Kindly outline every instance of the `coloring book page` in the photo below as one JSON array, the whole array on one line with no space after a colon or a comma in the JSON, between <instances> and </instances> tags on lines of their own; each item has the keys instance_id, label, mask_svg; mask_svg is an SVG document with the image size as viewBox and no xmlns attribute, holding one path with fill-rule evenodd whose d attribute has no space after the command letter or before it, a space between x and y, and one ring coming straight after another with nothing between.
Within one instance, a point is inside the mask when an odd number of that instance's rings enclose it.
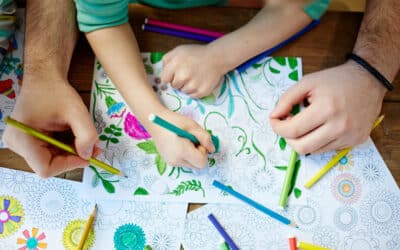
<instances>
[{"instance_id":1,"label":"coloring book page","mask_svg":"<svg viewBox=\"0 0 400 250\"><path fill-rule=\"evenodd\" d=\"M345 157L325 176L309 190L302 190L302 201L289 200L288 207L281 214L291 219L298 225L300 229L295 229L279 222L251 207L246 205L210 204L200 208L188 214L187 218L183 245L185 250L204 249L217 249L223 241L207 217L212 212L233 239L240 249L259 249L284 250L288 249L288 237L296 236L298 240L312 243L333 249L354 250L374 250L381 249L396 250L400 249L400 194L399 189L392 176L371 140L364 144L354 149ZM306 181L322 166L321 162L327 162L333 155L329 153L316 156L310 156L302 160L304 164L297 179L297 185L302 188Z\"/></svg>"},{"instance_id":2,"label":"coloring book page","mask_svg":"<svg viewBox=\"0 0 400 250\"><path fill-rule=\"evenodd\" d=\"M162 53L143 53L143 62L154 90L166 106L170 109L190 117L220 139L220 151L209 156L209 166L202 170L195 170L179 166L167 166L158 153L152 138L129 109L98 61L95 64L90 110L99 136L100 144L104 152L99 158L124 172L129 178L119 178L93 166L85 169L83 181L89 194L101 198L124 200L174 201L189 202L237 202L211 185L215 179L250 196L264 201L278 199L291 149L286 146L285 140L274 133L269 124L269 114L275 106L279 96L299 80L302 74L301 60L297 58L267 58L254 65L244 73L230 72L224 76L218 88L210 95L201 99L193 99L161 82L160 75L162 68ZM301 199L303 190L299 185L293 185L290 199ZM296 174L302 167L302 158L297 161Z\"/></svg>"},{"instance_id":3,"label":"coloring book page","mask_svg":"<svg viewBox=\"0 0 400 250\"><path fill-rule=\"evenodd\" d=\"M98 206L98 212L94 222L93 230L89 234L84 249L113 249L117 250L136 249L142 250L146 246L152 247L147 249L159 250L179 249L182 241L187 204L181 203L157 203L145 202L92 200L88 201L80 198L82 184L77 182L57 178L41 179L34 174L0 167L0 250L29 250L58 249L75 250L78 244L87 220L96 202Z\"/></svg>"},{"instance_id":4,"label":"coloring book page","mask_svg":"<svg viewBox=\"0 0 400 250\"><path fill-rule=\"evenodd\" d=\"M1 64L0 65L0 148L3 147L1 139L5 125L3 121L5 117L10 115L12 111L15 104L17 94L19 93L20 84L22 83L23 66L23 54L25 19L25 9L17 9L16 14L16 29L15 33L11 38L11 42L6 55L5 55Z\"/></svg>"}]
</instances>

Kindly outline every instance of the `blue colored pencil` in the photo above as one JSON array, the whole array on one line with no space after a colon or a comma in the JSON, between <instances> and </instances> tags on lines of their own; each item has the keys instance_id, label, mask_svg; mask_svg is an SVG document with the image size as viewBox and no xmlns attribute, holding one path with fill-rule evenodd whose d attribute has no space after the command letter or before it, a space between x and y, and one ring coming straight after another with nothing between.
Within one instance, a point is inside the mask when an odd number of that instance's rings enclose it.
<instances>
[{"instance_id":1,"label":"blue colored pencil","mask_svg":"<svg viewBox=\"0 0 400 250\"><path fill-rule=\"evenodd\" d=\"M269 56L276 51L291 42L295 40L313 28L321 22L318 20L314 20L304 28L286 40L277 45L254 57L245 62L239 66L237 67L237 71L240 73L244 72L254 64L268 56Z\"/></svg>"},{"instance_id":2,"label":"blue colored pencil","mask_svg":"<svg viewBox=\"0 0 400 250\"><path fill-rule=\"evenodd\" d=\"M239 250L238 246L235 244L233 240L224 229L220 223L218 221L213 214L209 214L208 217L211 222L224 239L225 241L228 245L231 250Z\"/></svg>"},{"instance_id":3,"label":"blue colored pencil","mask_svg":"<svg viewBox=\"0 0 400 250\"><path fill-rule=\"evenodd\" d=\"M216 38L204 35L191 33L183 31L174 30L160 27L153 26L151 25L145 24L141 26L143 30L148 31L164 34L179 37L195 40L206 42L211 42L218 38Z\"/></svg>"},{"instance_id":4,"label":"blue colored pencil","mask_svg":"<svg viewBox=\"0 0 400 250\"><path fill-rule=\"evenodd\" d=\"M283 216L264 206L248 197L240 193L225 185L218 181L214 180L212 184L212 185L221 190L244 202L258 210L275 219L283 223L284 224L297 228L297 225L293 222L287 218Z\"/></svg>"}]
</instances>

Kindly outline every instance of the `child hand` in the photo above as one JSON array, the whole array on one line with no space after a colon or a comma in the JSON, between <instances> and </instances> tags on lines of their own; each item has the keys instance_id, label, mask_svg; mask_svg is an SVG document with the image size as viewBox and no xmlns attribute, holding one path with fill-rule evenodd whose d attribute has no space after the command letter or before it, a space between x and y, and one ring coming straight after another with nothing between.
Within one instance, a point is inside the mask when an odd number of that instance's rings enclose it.
<instances>
[{"instance_id":1,"label":"child hand","mask_svg":"<svg viewBox=\"0 0 400 250\"><path fill-rule=\"evenodd\" d=\"M173 88L178 89L194 98L200 98L208 95L215 89L223 75L226 73L224 69L223 65L219 65L219 60L212 55L208 46L200 45L182 45L167 53L163 58L163 71L161 76L161 80L166 83L170 83Z\"/></svg>"},{"instance_id":2,"label":"child hand","mask_svg":"<svg viewBox=\"0 0 400 250\"><path fill-rule=\"evenodd\" d=\"M166 111L158 115L162 118L183 129L193 134L197 138L200 143L200 145L196 147L190 140L180 137L173 133L157 125L152 126L150 132L155 142L157 149L165 161L172 166L181 166L197 168L203 168L207 166L208 162L208 153L214 152L215 148L212 142L209 134L194 121L189 118L169 110Z\"/></svg>"},{"instance_id":3,"label":"child hand","mask_svg":"<svg viewBox=\"0 0 400 250\"><path fill-rule=\"evenodd\" d=\"M44 178L57 175L63 172L77 168L86 166L90 163L83 159L88 159L94 154L99 153L95 146L97 139L97 135L96 130L85 106L77 92L72 88L66 80L40 77L31 77L27 75L24 79L24 84L22 88L11 117L32 127L48 134L52 134L53 132L71 129L75 137L74 141L75 147L80 157L59 150L42 141L24 133L10 126L6 127L3 137L4 144L23 157L32 169L40 176Z\"/></svg>"}]
</instances>

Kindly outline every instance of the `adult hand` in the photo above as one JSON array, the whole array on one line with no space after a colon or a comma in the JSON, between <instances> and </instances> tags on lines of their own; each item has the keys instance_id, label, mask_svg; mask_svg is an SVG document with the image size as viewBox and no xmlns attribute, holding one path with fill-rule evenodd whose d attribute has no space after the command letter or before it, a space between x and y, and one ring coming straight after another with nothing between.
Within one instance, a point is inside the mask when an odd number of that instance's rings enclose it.
<instances>
[{"instance_id":1,"label":"adult hand","mask_svg":"<svg viewBox=\"0 0 400 250\"><path fill-rule=\"evenodd\" d=\"M24 83L12 114L13 118L45 133L51 135L53 132L71 129L75 137L74 141L75 147L80 157L56 149L47 143L35 138L20 131L7 125L3 137L4 144L23 157L34 171L40 176L45 178L59 174L63 172L88 165L87 159L91 157L93 153L99 153L94 148L97 141L97 134L88 112L78 93L71 87L67 80L56 77L47 76L43 77L26 75L24 78Z\"/></svg>"},{"instance_id":2,"label":"adult hand","mask_svg":"<svg viewBox=\"0 0 400 250\"><path fill-rule=\"evenodd\" d=\"M209 95L219 83L224 74L226 73L223 66L218 64L218 61L213 55L208 47L204 45L182 45L167 53L163 58L163 71L161 77L162 82L170 83L173 88L178 89L194 98L200 98Z\"/></svg>"},{"instance_id":3,"label":"adult hand","mask_svg":"<svg viewBox=\"0 0 400 250\"><path fill-rule=\"evenodd\" d=\"M286 138L289 145L300 154L313 153L321 153L327 151L341 149L362 143L369 137L374 121L380 113L382 103L386 90L371 74L353 61L349 61L342 65L307 75L297 84L288 90L280 99L276 108L270 113L270 122L273 129L276 133ZM288 115L293 105L301 102L306 99L309 104L303 111L292 117Z\"/></svg>"},{"instance_id":4,"label":"adult hand","mask_svg":"<svg viewBox=\"0 0 400 250\"><path fill-rule=\"evenodd\" d=\"M196 147L190 140L180 137L173 133L159 126L153 126L151 132L150 132L155 142L157 149L163 158L169 165L176 166L181 166L197 168L203 168L207 166L208 160L207 154L215 151L215 148L211 140L210 134L200 127L196 122L189 118L169 110L166 110L158 115L168 121L182 129L187 131L195 136L201 144Z\"/></svg>"}]
</instances>

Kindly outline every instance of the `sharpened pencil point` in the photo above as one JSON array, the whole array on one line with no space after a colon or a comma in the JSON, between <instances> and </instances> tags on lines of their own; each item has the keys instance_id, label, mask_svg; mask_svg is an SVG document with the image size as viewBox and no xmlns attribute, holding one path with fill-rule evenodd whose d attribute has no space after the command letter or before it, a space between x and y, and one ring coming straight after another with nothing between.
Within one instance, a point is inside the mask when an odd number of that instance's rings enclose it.
<instances>
[{"instance_id":1,"label":"sharpened pencil point","mask_svg":"<svg viewBox=\"0 0 400 250\"><path fill-rule=\"evenodd\" d=\"M149 114L148 118L150 121L154 121L155 120L155 116L152 112L151 114Z\"/></svg>"}]
</instances>

